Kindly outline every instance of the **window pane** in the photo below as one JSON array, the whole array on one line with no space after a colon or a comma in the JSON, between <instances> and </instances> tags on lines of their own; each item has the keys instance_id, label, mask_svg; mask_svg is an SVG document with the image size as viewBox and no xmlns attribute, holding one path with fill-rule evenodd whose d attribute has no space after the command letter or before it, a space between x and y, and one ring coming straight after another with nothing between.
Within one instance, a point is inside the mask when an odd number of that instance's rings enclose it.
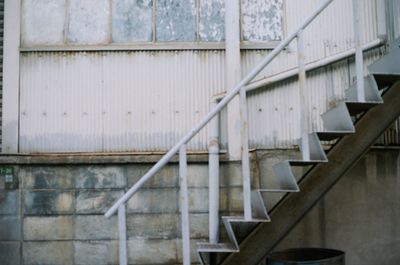
<instances>
[{"instance_id":1,"label":"window pane","mask_svg":"<svg viewBox=\"0 0 400 265\"><path fill-rule=\"evenodd\" d=\"M79 44L100 44L109 42L109 37L110 33L109 26L110 6L108 0L70 0L69 13L69 27L68 38L69 42Z\"/></svg>"},{"instance_id":2,"label":"window pane","mask_svg":"<svg viewBox=\"0 0 400 265\"><path fill-rule=\"evenodd\" d=\"M225 11L224 0L200 0L200 10L199 33L201 41L221 41L225 39Z\"/></svg>"},{"instance_id":3,"label":"window pane","mask_svg":"<svg viewBox=\"0 0 400 265\"><path fill-rule=\"evenodd\" d=\"M113 42L124 42L147 41L152 41L152 26L153 4L153 0L113 0Z\"/></svg>"},{"instance_id":4,"label":"window pane","mask_svg":"<svg viewBox=\"0 0 400 265\"><path fill-rule=\"evenodd\" d=\"M22 41L24 45L39 45L62 44L64 41L64 35L63 37L65 18L65 0L24 0L22 6Z\"/></svg>"},{"instance_id":5,"label":"window pane","mask_svg":"<svg viewBox=\"0 0 400 265\"><path fill-rule=\"evenodd\" d=\"M156 6L157 12L156 17L156 37L157 41L196 41L196 23L195 0L158 0Z\"/></svg>"},{"instance_id":6,"label":"window pane","mask_svg":"<svg viewBox=\"0 0 400 265\"><path fill-rule=\"evenodd\" d=\"M283 0L242 0L242 20L243 40L248 41L277 41L281 40L283 35L282 24Z\"/></svg>"}]
</instances>

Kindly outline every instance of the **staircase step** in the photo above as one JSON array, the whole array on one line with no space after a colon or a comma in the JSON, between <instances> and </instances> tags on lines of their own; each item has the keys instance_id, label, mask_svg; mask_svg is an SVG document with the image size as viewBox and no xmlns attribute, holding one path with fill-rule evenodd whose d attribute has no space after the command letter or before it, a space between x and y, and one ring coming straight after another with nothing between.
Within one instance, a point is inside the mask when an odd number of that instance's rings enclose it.
<instances>
[{"instance_id":1,"label":"staircase step","mask_svg":"<svg viewBox=\"0 0 400 265\"><path fill-rule=\"evenodd\" d=\"M348 109L345 102L341 102L334 108L328 111L321 115L324 125L324 126L327 131L336 132L340 132L353 133L355 132L354 125L352 120Z\"/></svg>"},{"instance_id":2,"label":"staircase step","mask_svg":"<svg viewBox=\"0 0 400 265\"><path fill-rule=\"evenodd\" d=\"M357 102L346 102L350 115L354 116L358 114L362 113L369 110L371 108L383 103L384 102L367 102L363 103Z\"/></svg>"},{"instance_id":3,"label":"staircase step","mask_svg":"<svg viewBox=\"0 0 400 265\"><path fill-rule=\"evenodd\" d=\"M247 220L242 216L238 217L232 216L222 216L222 219L228 221L226 222L242 223L240 222L246 223L251 222L255 223L264 222L268 222L268 220L261 218L254 218Z\"/></svg>"},{"instance_id":4,"label":"staircase step","mask_svg":"<svg viewBox=\"0 0 400 265\"><path fill-rule=\"evenodd\" d=\"M287 193L294 192L298 192L301 190L296 190L280 189L258 189L259 192L263 192L278 193Z\"/></svg>"},{"instance_id":5,"label":"staircase step","mask_svg":"<svg viewBox=\"0 0 400 265\"><path fill-rule=\"evenodd\" d=\"M384 88L392 85L399 80L400 74L400 65L398 62L398 58L400 58L400 37L394 41L394 42L390 43L390 48L389 53L384 56L380 59L369 66L368 67L369 72L374 76L379 87L380 88Z\"/></svg>"},{"instance_id":6,"label":"staircase step","mask_svg":"<svg viewBox=\"0 0 400 265\"><path fill-rule=\"evenodd\" d=\"M288 161L291 166L307 166L314 165L320 163L325 163L328 161L326 160L290 160Z\"/></svg>"},{"instance_id":7,"label":"staircase step","mask_svg":"<svg viewBox=\"0 0 400 265\"><path fill-rule=\"evenodd\" d=\"M273 166L273 170L277 181L279 186L275 189L278 190L284 190L299 191L299 189L296 178L293 174L290 163L288 160L286 160L274 165Z\"/></svg>"},{"instance_id":8,"label":"staircase step","mask_svg":"<svg viewBox=\"0 0 400 265\"><path fill-rule=\"evenodd\" d=\"M317 134L318 133L312 132L314 133L310 133L307 135L308 139L308 150L305 151L309 153L309 155L308 160L315 161L313 160L318 161L323 160L324 162L327 158ZM299 139L298 141L301 152L303 153L304 150L303 143L302 139Z\"/></svg>"},{"instance_id":9,"label":"staircase step","mask_svg":"<svg viewBox=\"0 0 400 265\"><path fill-rule=\"evenodd\" d=\"M321 141L331 141L340 138L349 134L351 134L351 132L343 131L327 131L325 132L318 132L317 134L318 136Z\"/></svg>"},{"instance_id":10,"label":"staircase step","mask_svg":"<svg viewBox=\"0 0 400 265\"><path fill-rule=\"evenodd\" d=\"M214 252L212 253L223 252L232 253L239 252L239 249L235 247L235 245L231 243L218 243L214 244L210 243L205 243L199 242L201 243L197 243L197 248L198 252Z\"/></svg>"}]
</instances>

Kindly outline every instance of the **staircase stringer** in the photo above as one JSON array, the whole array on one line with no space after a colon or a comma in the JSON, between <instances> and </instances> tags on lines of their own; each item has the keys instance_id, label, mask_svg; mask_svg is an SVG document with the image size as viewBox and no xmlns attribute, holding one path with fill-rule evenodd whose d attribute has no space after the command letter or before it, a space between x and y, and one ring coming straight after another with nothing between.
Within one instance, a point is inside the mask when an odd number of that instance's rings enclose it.
<instances>
[{"instance_id":1,"label":"staircase stringer","mask_svg":"<svg viewBox=\"0 0 400 265\"><path fill-rule=\"evenodd\" d=\"M264 257L268 253L281 241L312 208L368 150L371 145L373 145L380 135L397 119L400 114L399 101L400 103L400 81L392 86L383 97L385 104L381 104L376 106L367 112L355 125L355 133L344 136L329 152L327 156L330 163L322 163L318 164L308 172L306 176L299 182L301 193L289 193L270 211L270 215L275 223L260 223L240 245L240 253L236 252L231 254L223 261L222 265L240 265L245 264L252 265L258 264Z\"/></svg>"}]
</instances>

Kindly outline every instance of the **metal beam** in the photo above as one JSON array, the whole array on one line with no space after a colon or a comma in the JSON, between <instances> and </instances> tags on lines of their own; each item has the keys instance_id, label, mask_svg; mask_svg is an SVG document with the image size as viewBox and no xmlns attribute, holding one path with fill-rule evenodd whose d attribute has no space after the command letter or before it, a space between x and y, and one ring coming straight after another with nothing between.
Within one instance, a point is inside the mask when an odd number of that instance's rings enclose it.
<instances>
[{"instance_id":1,"label":"metal beam","mask_svg":"<svg viewBox=\"0 0 400 265\"><path fill-rule=\"evenodd\" d=\"M400 80L384 95L384 104L375 107L366 113L356 124L356 133L346 136L334 146L328 155L329 163L319 164L312 169L300 183L300 188L301 192L288 194L271 212L271 223L263 224L258 225L252 232L240 245L240 252L229 255L222 264L225 265L254 265L259 263L295 226L312 208L369 149L375 142L380 135L397 119L400 114L399 101L400 103Z\"/></svg>"},{"instance_id":2,"label":"metal beam","mask_svg":"<svg viewBox=\"0 0 400 265\"><path fill-rule=\"evenodd\" d=\"M19 76L20 72L19 65L20 55L19 51L20 39L20 19L21 1L11 0L5 0L4 7L4 58L3 67L2 116L2 153L11 154L18 153L19 121Z\"/></svg>"}]
</instances>

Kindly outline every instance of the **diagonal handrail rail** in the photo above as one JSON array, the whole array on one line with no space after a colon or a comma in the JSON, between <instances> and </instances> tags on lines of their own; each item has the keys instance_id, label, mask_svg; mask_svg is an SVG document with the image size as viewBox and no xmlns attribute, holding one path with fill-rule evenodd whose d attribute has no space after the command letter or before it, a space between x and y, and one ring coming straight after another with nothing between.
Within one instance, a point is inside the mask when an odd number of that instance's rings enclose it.
<instances>
[{"instance_id":1,"label":"diagonal handrail rail","mask_svg":"<svg viewBox=\"0 0 400 265\"><path fill-rule=\"evenodd\" d=\"M108 218L117 212L119 207L127 202L135 193L165 165L169 162L182 146L186 144L222 110L243 88L247 85L283 50L324 10L335 0L325 0L298 28L285 39L269 54L250 72L234 87L230 91L207 115L174 146L137 182L106 211L105 216Z\"/></svg>"}]
</instances>

